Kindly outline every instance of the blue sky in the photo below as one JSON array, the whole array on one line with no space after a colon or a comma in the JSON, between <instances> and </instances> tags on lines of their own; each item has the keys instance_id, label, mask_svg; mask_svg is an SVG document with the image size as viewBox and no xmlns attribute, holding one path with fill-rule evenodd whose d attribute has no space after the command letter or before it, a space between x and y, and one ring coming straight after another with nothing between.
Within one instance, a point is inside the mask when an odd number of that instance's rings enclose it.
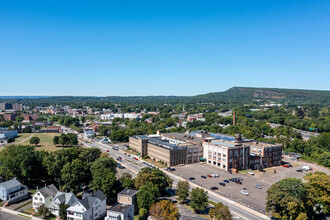
<instances>
[{"instance_id":1,"label":"blue sky","mask_svg":"<svg viewBox=\"0 0 330 220\"><path fill-rule=\"evenodd\" d=\"M245 0L171 1L139 1L119 0L115 1L47 0L33 1L0 0L0 82L0 95L91 95L100 96L121 95L125 96L138 95L193 95L226 90L235 86L291 88L330 90L330 0L288 0Z\"/></svg>"}]
</instances>

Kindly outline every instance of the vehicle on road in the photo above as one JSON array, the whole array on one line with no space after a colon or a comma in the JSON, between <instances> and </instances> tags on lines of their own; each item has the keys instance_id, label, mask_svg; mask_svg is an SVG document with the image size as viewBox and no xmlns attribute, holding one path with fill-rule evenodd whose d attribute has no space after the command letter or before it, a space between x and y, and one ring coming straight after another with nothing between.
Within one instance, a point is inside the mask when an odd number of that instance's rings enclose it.
<instances>
[{"instance_id":1,"label":"vehicle on road","mask_svg":"<svg viewBox=\"0 0 330 220\"><path fill-rule=\"evenodd\" d=\"M206 179L208 177L204 176L201 176L201 178Z\"/></svg>"},{"instance_id":2,"label":"vehicle on road","mask_svg":"<svg viewBox=\"0 0 330 220\"><path fill-rule=\"evenodd\" d=\"M286 164L284 164L283 167L290 168L290 165Z\"/></svg>"},{"instance_id":3,"label":"vehicle on road","mask_svg":"<svg viewBox=\"0 0 330 220\"><path fill-rule=\"evenodd\" d=\"M135 158L133 159L138 160L138 158Z\"/></svg>"},{"instance_id":4,"label":"vehicle on road","mask_svg":"<svg viewBox=\"0 0 330 220\"><path fill-rule=\"evenodd\" d=\"M225 186L225 183L221 182L220 181L219 185L224 186Z\"/></svg>"},{"instance_id":5,"label":"vehicle on road","mask_svg":"<svg viewBox=\"0 0 330 220\"><path fill-rule=\"evenodd\" d=\"M241 194L248 196L249 194L247 191L243 190L242 189Z\"/></svg>"},{"instance_id":6,"label":"vehicle on road","mask_svg":"<svg viewBox=\"0 0 330 220\"><path fill-rule=\"evenodd\" d=\"M250 171L247 173L250 175L254 175L254 173Z\"/></svg>"},{"instance_id":7,"label":"vehicle on road","mask_svg":"<svg viewBox=\"0 0 330 220\"><path fill-rule=\"evenodd\" d=\"M305 164L302 168L302 170L308 171L313 169L309 166L305 166Z\"/></svg>"},{"instance_id":8,"label":"vehicle on road","mask_svg":"<svg viewBox=\"0 0 330 220\"><path fill-rule=\"evenodd\" d=\"M212 190L218 190L218 187L212 186L214 187L209 188Z\"/></svg>"},{"instance_id":9,"label":"vehicle on road","mask_svg":"<svg viewBox=\"0 0 330 220\"><path fill-rule=\"evenodd\" d=\"M261 189L263 188L259 185L255 185L256 188Z\"/></svg>"},{"instance_id":10,"label":"vehicle on road","mask_svg":"<svg viewBox=\"0 0 330 220\"><path fill-rule=\"evenodd\" d=\"M222 182L229 183L229 180L225 180Z\"/></svg>"},{"instance_id":11,"label":"vehicle on road","mask_svg":"<svg viewBox=\"0 0 330 220\"><path fill-rule=\"evenodd\" d=\"M193 177L189 177L189 180L195 180L195 178Z\"/></svg>"}]
</instances>

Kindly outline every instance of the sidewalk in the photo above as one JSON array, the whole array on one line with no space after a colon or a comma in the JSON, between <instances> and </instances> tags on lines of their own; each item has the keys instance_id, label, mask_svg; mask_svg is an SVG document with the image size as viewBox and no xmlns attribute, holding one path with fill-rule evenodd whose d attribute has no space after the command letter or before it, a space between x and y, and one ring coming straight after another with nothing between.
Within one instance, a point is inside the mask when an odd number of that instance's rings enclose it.
<instances>
[{"instance_id":1,"label":"sidewalk","mask_svg":"<svg viewBox=\"0 0 330 220\"><path fill-rule=\"evenodd\" d=\"M35 217L31 215L29 215L19 212L12 210L7 208L1 207L0 210L4 212L10 213L11 214L16 215L30 219L35 220L41 220L41 218Z\"/></svg>"}]
</instances>

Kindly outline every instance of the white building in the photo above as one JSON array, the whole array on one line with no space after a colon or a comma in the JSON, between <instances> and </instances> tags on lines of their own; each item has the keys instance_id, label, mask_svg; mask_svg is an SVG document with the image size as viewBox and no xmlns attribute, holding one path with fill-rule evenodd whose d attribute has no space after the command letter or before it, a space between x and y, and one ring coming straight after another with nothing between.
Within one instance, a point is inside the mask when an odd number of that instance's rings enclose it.
<instances>
[{"instance_id":1,"label":"white building","mask_svg":"<svg viewBox=\"0 0 330 220\"><path fill-rule=\"evenodd\" d=\"M32 199L32 205L35 210L36 212L38 208L42 206L48 207L51 203L53 200L55 195L57 194L58 190L52 183L51 185L47 186L43 187L45 188L37 189L37 191L33 194Z\"/></svg>"},{"instance_id":2,"label":"white building","mask_svg":"<svg viewBox=\"0 0 330 220\"><path fill-rule=\"evenodd\" d=\"M24 200L24 199L28 198L28 191L26 186L21 184L15 177L14 179L4 182L0 183L0 199L4 201L8 201L5 203L9 204Z\"/></svg>"},{"instance_id":3,"label":"white building","mask_svg":"<svg viewBox=\"0 0 330 220\"><path fill-rule=\"evenodd\" d=\"M88 193L83 194L83 199L80 200L75 203L67 209L67 220L94 220L106 215L106 198L104 194L100 191L96 191L96 192L92 194L88 194Z\"/></svg>"},{"instance_id":4,"label":"white building","mask_svg":"<svg viewBox=\"0 0 330 220\"><path fill-rule=\"evenodd\" d=\"M59 205L62 203L64 203L70 206L77 202L78 200L76 196L71 192L67 193L61 192L57 192L53 200L49 206L48 207L49 211L53 214L57 216L59 215Z\"/></svg>"}]
</instances>

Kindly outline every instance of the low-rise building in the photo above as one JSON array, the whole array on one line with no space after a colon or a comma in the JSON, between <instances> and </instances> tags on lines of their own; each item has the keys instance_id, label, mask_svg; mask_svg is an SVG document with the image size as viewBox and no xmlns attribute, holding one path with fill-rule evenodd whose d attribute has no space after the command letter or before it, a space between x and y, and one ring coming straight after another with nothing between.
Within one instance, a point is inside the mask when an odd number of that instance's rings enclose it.
<instances>
[{"instance_id":1,"label":"low-rise building","mask_svg":"<svg viewBox=\"0 0 330 220\"><path fill-rule=\"evenodd\" d=\"M8 143L8 139L11 138L13 139L17 137L18 135L18 130L12 130L4 129L0 129L0 144L6 144Z\"/></svg>"},{"instance_id":2,"label":"low-rise building","mask_svg":"<svg viewBox=\"0 0 330 220\"><path fill-rule=\"evenodd\" d=\"M67 209L67 220L91 220L100 219L100 218L105 216L106 214L106 196L100 191L96 191L96 192L92 194L86 193L83 194L82 199L76 202Z\"/></svg>"},{"instance_id":3,"label":"low-rise building","mask_svg":"<svg viewBox=\"0 0 330 220\"><path fill-rule=\"evenodd\" d=\"M38 208L42 206L48 207L50 205L58 191L58 189L52 184L39 189L37 189L37 190L32 196L32 205L36 212L37 210L38 212Z\"/></svg>"},{"instance_id":4,"label":"low-rise building","mask_svg":"<svg viewBox=\"0 0 330 220\"><path fill-rule=\"evenodd\" d=\"M14 179L4 182L0 183L0 199L7 202L6 203L6 204L10 204L21 201L28 198L28 190L26 186L22 184L15 178Z\"/></svg>"},{"instance_id":5,"label":"low-rise building","mask_svg":"<svg viewBox=\"0 0 330 220\"><path fill-rule=\"evenodd\" d=\"M54 215L58 216L59 214L59 209L60 211L59 205L62 203L66 204L70 206L77 202L78 202L78 198L72 193L74 192L65 193L67 192L60 192L60 191L56 193L53 200L48 207L49 211Z\"/></svg>"},{"instance_id":6,"label":"low-rise building","mask_svg":"<svg viewBox=\"0 0 330 220\"><path fill-rule=\"evenodd\" d=\"M125 189L117 195L117 200L118 202L107 211L107 216L106 214L105 220L134 220L134 215L137 211L136 198L137 190L127 189Z\"/></svg>"}]
</instances>

